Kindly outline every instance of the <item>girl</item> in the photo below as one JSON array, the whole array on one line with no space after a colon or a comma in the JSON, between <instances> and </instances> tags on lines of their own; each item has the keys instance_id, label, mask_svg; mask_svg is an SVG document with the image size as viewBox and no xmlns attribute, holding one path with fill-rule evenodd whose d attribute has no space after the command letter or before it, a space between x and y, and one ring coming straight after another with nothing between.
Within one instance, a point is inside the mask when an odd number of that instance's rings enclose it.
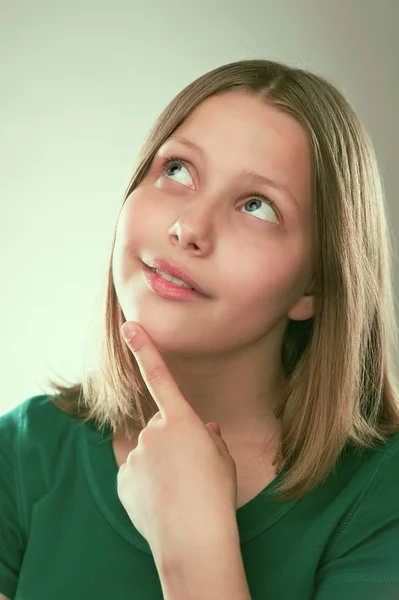
<instances>
[{"instance_id":1,"label":"girl","mask_svg":"<svg viewBox=\"0 0 399 600\"><path fill-rule=\"evenodd\" d=\"M195 80L174 98L151 130L125 195L116 226L105 289L100 360L96 370L87 371L82 383L68 387L51 381L53 393L33 397L0 418L0 593L11 599L179 599L280 600L391 599L399 597L399 388L396 369L398 344L391 276L392 248L377 163L367 134L343 96L328 81L307 71L264 60L246 60L222 66ZM128 325L136 325L136 336L126 335Z\"/></svg>"}]
</instances>

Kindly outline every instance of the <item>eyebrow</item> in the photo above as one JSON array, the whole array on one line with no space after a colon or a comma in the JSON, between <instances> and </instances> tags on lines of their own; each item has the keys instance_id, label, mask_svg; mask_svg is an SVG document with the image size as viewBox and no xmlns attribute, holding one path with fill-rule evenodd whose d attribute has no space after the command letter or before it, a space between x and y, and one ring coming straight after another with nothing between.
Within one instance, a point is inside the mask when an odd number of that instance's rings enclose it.
<instances>
[{"instance_id":1,"label":"eyebrow","mask_svg":"<svg viewBox=\"0 0 399 600\"><path fill-rule=\"evenodd\" d=\"M276 189L285 192L291 204L292 204L298 209L300 208L296 199L287 185L275 181L265 176L256 173L247 169L245 169L238 172L238 175L241 175L245 177L254 184L262 184ZM203 149L195 143L181 136L170 136L165 142L164 146L170 141L176 142L193 150L201 156L204 161L205 157L205 153Z\"/></svg>"}]
</instances>

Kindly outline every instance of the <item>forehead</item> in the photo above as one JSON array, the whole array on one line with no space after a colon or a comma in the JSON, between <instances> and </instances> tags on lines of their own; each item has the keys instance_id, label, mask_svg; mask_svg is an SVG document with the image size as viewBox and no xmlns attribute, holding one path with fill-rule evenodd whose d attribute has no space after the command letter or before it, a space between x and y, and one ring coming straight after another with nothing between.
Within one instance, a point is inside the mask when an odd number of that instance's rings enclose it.
<instances>
[{"instance_id":1,"label":"forehead","mask_svg":"<svg viewBox=\"0 0 399 600\"><path fill-rule=\"evenodd\" d=\"M278 140L282 138L301 146L304 151L308 146L308 137L302 126L290 115L278 109L267 100L258 96L251 95L242 91L229 91L206 99L194 109L176 131L183 132L195 131L198 135L211 136L217 139L222 136L228 142L238 138L242 141L247 141L254 145L258 144L260 149L268 139Z\"/></svg>"}]
</instances>

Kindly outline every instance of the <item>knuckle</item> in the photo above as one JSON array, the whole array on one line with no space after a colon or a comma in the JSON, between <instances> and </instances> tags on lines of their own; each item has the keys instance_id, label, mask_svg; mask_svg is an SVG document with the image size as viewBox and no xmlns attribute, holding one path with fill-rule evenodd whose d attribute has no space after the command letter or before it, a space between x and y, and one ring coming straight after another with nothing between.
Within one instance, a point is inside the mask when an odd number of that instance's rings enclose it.
<instances>
[{"instance_id":1,"label":"knuckle","mask_svg":"<svg viewBox=\"0 0 399 600\"><path fill-rule=\"evenodd\" d=\"M141 445L143 442L143 438L148 435L147 430L148 430L148 426L146 427L140 431L140 432L137 439L137 446L138 448L140 443Z\"/></svg>"},{"instance_id":2,"label":"knuckle","mask_svg":"<svg viewBox=\"0 0 399 600\"><path fill-rule=\"evenodd\" d=\"M155 384L161 382L163 378L164 374L163 368L158 365L154 365L148 369L145 375L146 380L150 383Z\"/></svg>"},{"instance_id":3,"label":"knuckle","mask_svg":"<svg viewBox=\"0 0 399 600\"><path fill-rule=\"evenodd\" d=\"M135 460L135 455L134 451L132 451L128 454L125 465L133 464Z\"/></svg>"}]
</instances>

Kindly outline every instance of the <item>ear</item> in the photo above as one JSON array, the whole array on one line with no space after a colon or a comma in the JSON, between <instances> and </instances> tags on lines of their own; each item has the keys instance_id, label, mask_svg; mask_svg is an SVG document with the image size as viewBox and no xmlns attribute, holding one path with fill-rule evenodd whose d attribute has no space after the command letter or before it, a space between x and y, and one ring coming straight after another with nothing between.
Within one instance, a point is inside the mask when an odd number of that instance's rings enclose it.
<instances>
[{"instance_id":1,"label":"ear","mask_svg":"<svg viewBox=\"0 0 399 600\"><path fill-rule=\"evenodd\" d=\"M292 320L299 321L310 319L314 316L314 296L313 292L314 284L313 286L313 279L308 290L289 311L287 316Z\"/></svg>"}]
</instances>

